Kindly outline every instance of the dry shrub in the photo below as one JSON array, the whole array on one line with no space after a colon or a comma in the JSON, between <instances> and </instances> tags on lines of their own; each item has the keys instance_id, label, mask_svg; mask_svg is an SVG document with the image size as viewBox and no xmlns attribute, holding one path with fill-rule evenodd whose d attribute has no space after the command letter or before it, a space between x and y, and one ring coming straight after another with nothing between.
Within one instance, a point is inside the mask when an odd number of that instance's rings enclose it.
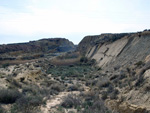
<instances>
[{"instance_id":1,"label":"dry shrub","mask_svg":"<svg viewBox=\"0 0 150 113\"><path fill-rule=\"evenodd\" d=\"M96 102L95 100L91 106L89 106L82 111L82 113L111 113L113 112L109 111L107 107L105 106L103 101L99 99L96 100Z\"/></svg>"},{"instance_id":2,"label":"dry shrub","mask_svg":"<svg viewBox=\"0 0 150 113\"><path fill-rule=\"evenodd\" d=\"M52 84L51 89L52 90L56 90L54 91L60 92L64 90L64 85L63 84L55 83L56 84Z\"/></svg>"},{"instance_id":3,"label":"dry shrub","mask_svg":"<svg viewBox=\"0 0 150 113\"><path fill-rule=\"evenodd\" d=\"M7 104L13 103L17 101L16 100L20 98L22 96L20 92L16 90L8 89L1 89L0 92L1 92L0 95L0 103Z\"/></svg>"},{"instance_id":4,"label":"dry shrub","mask_svg":"<svg viewBox=\"0 0 150 113\"><path fill-rule=\"evenodd\" d=\"M149 92L150 90L150 85L148 84L146 85L145 85L143 89L145 92Z\"/></svg>"},{"instance_id":5,"label":"dry shrub","mask_svg":"<svg viewBox=\"0 0 150 113\"><path fill-rule=\"evenodd\" d=\"M114 75L112 76L111 76L109 80L113 80L119 77L117 76L119 75Z\"/></svg>"},{"instance_id":6,"label":"dry shrub","mask_svg":"<svg viewBox=\"0 0 150 113\"><path fill-rule=\"evenodd\" d=\"M13 56L17 56L24 53L23 51L13 51L15 52L10 52L9 55Z\"/></svg>"},{"instance_id":7,"label":"dry shrub","mask_svg":"<svg viewBox=\"0 0 150 113\"><path fill-rule=\"evenodd\" d=\"M143 67L143 69L142 67L138 73L137 72L138 78L135 85L138 86L140 86L144 81L144 79L143 74L144 74L146 70L150 69L150 61L146 63Z\"/></svg>"},{"instance_id":8,"label":"dry shrub","mask_svg":"<svg viewBox=\"0 0 150 113\"><path fill-rule=\"evenodd\" d=\"M81 103L80 99L75 95L68 95L68 96L64 98L64 100L61 105L62 106L65 108L70 108L75 107L75 108L79 106Z\"/></svg>"},{"instance_id":9,"label":"dry shrub","mask_svg":"<svg viewBox=\"0 0 150 113\"><path fill-rule=\"evenodd\" d=\"M109 87L110 83L111 84L109 80L107 79L102 79L104 80L100 80L97 82L97 86L100 88L104 88Z\"/></svg>"},{"instance_id":10,"label":"dry shrub","mask_svg":"<svg viewBox=\"0 0 150 113\"><path fill-rule=\"evenodd\" d=\"M143 36L145 36L150 34L150 31L148 30L143 32L140 34Z\"/></svg>"},{"instance_id":11,"label":"dry shrub","mask_svg":"<svg viewBox=\"0 0 150 113\"><path fill-rule=\"evenodd\" d=\"M31 62L36 61L36 59L28 60L23 60L17 59L19 60L11 60L1 61L0 64L1 65L8 63L11 65L24 64L30 61Z\"/></svg>"},{"instance_id":12,"label":"dry shrub","mask_svg":"<svg viewBox=\"0 0 150 113\"><path fill-rule=\"evenodd\" d=\"M42 97L37 95L31 96L27 95L29 96L23 96L19 99L17 100L15 104L11 107L11 113L39 113L40 111L39 106L45 103L46 102L44 102Z\"/></svg>"}]
</instances>

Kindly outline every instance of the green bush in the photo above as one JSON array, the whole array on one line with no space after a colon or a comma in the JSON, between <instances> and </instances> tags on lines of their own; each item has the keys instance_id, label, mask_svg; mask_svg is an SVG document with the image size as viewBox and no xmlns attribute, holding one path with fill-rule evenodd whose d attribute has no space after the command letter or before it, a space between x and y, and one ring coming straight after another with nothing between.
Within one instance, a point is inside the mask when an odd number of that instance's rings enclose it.
<instances>
[{"instance_id":1,"label":"green bush","mask_svg":"<svg viewBox=\"0 0 150 113\"><path fill-rule=\"evenodd\" d=\"M8 89L1 89L0 92L1 92L0 95L0 103L7 104L15 103L17 99L18 99L22 96L20 92L16 90Z\"/></svg>"}]
</instances>

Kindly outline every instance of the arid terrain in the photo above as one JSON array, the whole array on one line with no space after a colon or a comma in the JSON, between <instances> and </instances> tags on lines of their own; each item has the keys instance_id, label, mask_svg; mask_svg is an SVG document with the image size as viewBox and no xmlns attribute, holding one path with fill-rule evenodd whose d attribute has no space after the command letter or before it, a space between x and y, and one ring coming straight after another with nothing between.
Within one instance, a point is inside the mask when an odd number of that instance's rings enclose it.
<instances>
[{"instance_id":1,"label":"arid terrain","mask_svg":"<svg viewBox=\"0 0 150 113\"><path fill-rule=\"evenodd\" d=\"M144 31L135 33L105 34L84 37L82 41L77 46L68 40L63 38L45 39L40 40L27 43L16 44L0 45L0 113L149 113L150 111L150 30L144 30Z\"/></svg>"}]
</instances>

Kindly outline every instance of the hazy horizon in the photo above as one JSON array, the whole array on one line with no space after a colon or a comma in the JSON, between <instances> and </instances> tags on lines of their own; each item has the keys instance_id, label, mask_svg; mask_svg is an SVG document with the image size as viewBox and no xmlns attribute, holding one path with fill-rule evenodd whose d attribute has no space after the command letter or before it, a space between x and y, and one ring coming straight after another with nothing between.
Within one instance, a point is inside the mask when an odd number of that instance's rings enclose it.
<instances>
[{"instance_id":1,"label":"hazy horizon","mask_svg":"<svg viewBox=\"0 0 150 113\"><path fill-rule=\"evenodd\" d=\"M0 0L0 44L16 43L34 41L32 40L37 40L45 38L55 38L59 37L68 39L75 44L77 44L82 40L84 36L91 35L98 35L102 33L116 33L133 32L142 31L145 29L149 29L150 23L150 6L149 8L150 0L141 1L143 0L131 0L133 1L125 0L113 0L115 1L109 0L75 0L77 1L69 0L57 0L53 1L49 0L26 0L22 1L18 0L11 0L3 1L5 0Z\"/></svg>"}]
</instances>

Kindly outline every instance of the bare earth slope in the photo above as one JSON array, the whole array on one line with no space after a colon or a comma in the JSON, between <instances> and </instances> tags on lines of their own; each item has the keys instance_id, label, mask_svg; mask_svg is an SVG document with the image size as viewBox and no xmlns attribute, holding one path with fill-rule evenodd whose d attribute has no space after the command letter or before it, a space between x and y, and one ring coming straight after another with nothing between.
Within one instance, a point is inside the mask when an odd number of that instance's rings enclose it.
<instances>
[{"instance_id":1,"label":"bare earth slope","mask_svg":"<svg viewBox=\"0 0 150 113\"><path fill-rule=\"evenodd\" d=\"M88 36L83 39L79 45L78 50L85 54L88 57L94 59L99 63L97 64L101 67L105 67L109 65L111 62L111 66L114 65L114 66L121 65L127 65L130 63L136 62L142 60L150 53L150 48L149 50L150 44L150 31L143 31L145 32L136 33L132 33L114 34L104 34L97 36Z\"/></svg>"}]
</instances>

